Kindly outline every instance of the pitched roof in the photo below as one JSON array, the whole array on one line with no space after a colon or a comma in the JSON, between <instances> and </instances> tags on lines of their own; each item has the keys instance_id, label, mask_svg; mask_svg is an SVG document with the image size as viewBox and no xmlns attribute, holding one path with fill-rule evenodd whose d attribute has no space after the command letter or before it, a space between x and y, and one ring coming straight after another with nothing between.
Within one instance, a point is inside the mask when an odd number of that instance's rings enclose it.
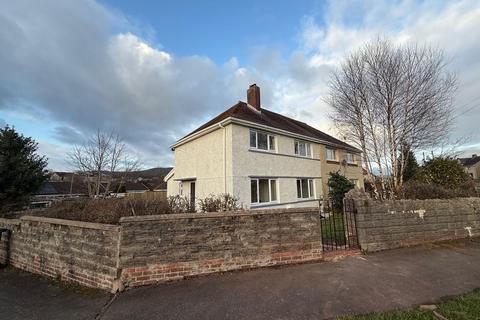
<instances>
[{"instance_id":1,"label":"pitched roof","mask_svg":"<svg viewBox=\"0 0 480 320\"><path fill-rule=\"evenodd\" d=\"M203 125L191 132L182 139L209 127L230 117L251 122L258 124L263 125L301 135L317 139L352 150L356 152L362 152L354 147L319 130L312 127L307 124L265 109L261 109L261 112L254 110L244 102L240 101L239 102Z\"/></svg>"},{"instance_id":2,"label":"pitched roof","mask_svg":"<svg viewBox=\"0 0 480 320\"><path fill-rule=\"evenodd\" d=\"M470 166L474 165L478 162L480 162L480 156L471 156L473 157L465 158L460 158L458 159L462 165L467 166L467 167Z\"/></svg>"},{"instance_id":3,"label":"pitched roof","mask_svg":"<svg viewBox=\"0 0 480 320\"><path fill-rule=\"evenodd\" d=\"M127 192L132 191L149 191L149 189L145 184L138 182L128 181L126 181L122 183L113 183L110 187L110 189L113 193L123 187Z\"/></svg>"},{"instance_id":4,"label":"pitched roof","mask_svg":"<svg viewBox=\"0 0 480 320\"><path fill-rule=\"evenodd\" d=\"M85 183L79 182L74 182L72 183L68 181L47 181L42 184L40 188L34 195L66 195L70 194L70 189L72 194L81 194L88 195L88 189Z\"/></svg>"}]
</instances>

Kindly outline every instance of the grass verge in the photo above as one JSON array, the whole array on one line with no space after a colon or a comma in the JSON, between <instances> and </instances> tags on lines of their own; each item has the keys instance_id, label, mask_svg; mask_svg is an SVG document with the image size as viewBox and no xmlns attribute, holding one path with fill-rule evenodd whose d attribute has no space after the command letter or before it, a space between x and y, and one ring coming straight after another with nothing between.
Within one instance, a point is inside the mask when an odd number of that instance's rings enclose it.
<instances>
[{"instance_id":1,"label":"grass verge","mask_svg":"<svg viewBox=\"0 0 480 320\"><path fill-rule=\"evenodd\" d=\"M476 289L473 291L463 295L442 299L437 305L437 311L443 316L450 320L476 320L480 319L480 289ZM437 320L437 319L430 310L422 310L418 307L405 310L400 310L362 315L340 317L339 320Z\"/></svg>"}]
</instances>

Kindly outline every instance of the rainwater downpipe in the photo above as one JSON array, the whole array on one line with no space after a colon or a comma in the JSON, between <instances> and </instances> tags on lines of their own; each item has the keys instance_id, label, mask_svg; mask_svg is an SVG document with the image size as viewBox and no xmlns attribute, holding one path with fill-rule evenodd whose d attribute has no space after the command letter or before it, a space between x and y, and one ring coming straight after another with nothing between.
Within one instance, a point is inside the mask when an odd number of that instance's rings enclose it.
<instances>
[{"instance_id":1,"label":"rainwater downpipe","mask_svg":"<svg viewBox=\"0 0 480 320\"><path fill-rule=\"evenodd\" d=\"M223 130L223 170L224 182L223 180L224 188L224 192L226 195L227 191L227 183L226 178L227 180L226 173L226 128L221 122L219 125Z\"/></svg>"}]
</instances>

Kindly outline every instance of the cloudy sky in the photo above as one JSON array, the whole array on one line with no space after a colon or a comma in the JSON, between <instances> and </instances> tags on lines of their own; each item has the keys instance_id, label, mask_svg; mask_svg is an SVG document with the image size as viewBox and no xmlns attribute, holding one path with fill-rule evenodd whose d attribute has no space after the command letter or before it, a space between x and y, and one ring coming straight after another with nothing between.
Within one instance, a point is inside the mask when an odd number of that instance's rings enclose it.
<instances>
[{"instance_id":1,"label":"cloudy sky","mask_svg":"<svg viewBox=\"0 0 480 320\"><path fill-rule=\"evenodd\" d=\"M105 131L117 130L147 167L173 165L173 156L168 146L180 137L239 100L245 100L247 85L255 82L262 88L262 105L270 109L299 119L334 135L333 129L327 118L329 110L323 101L329 75L350 50L354 50L372 38L385 35L400 43L411 41L427 42L444 50L450 62L449 69L457 74L459 88L456 100L457 120L454 137L468 136L470 140L463 148L465 154L480 151L480 1L474 1L300 1L245 1L229 4L219 1L161 1L0 0L0 126L7 124L36 139L40 145L40 152L48 156L51 169L69 169L64 159L69 149L99 128Z\"/></svg>"}]
</instances>

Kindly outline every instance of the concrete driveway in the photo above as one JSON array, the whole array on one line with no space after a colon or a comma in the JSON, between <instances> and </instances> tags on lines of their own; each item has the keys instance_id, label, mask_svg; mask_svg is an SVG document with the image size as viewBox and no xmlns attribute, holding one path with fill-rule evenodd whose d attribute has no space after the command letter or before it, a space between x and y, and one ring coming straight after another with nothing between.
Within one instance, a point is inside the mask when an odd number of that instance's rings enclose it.
<instances>
[{"instance_id":1,"label":"concrete driveway","mask_svg":"<svg viewBox=\"0 0 480 320\"><path fill-rule=\"evenodd\" d=\"M473 241L465 241L387 251L369 255L349 257L333 262L316 263L208 276L160 285L129 290L117 296L113 303L102 312L101 319L288 319L323 319L348 314L405 308L417 304L431 302L445 296L464 293L480 287L480 238ZM35 298L24 291L18 294L16 299L4 300L12 288L5 289L3 278L0 273L0 311L12 310L17 317L12 319L31 319L28 315L37 315L32 319L64 319L69 310L77 317L69 316L69 320L100 313L101 305L109 299L106 295L88 299L72 293L48 298L41 294ZM58 318L50 313L48 317L42 315L52 309L59 309ZM21 286L26 284L16 285L13 278L6 286ZM33 304L26 302L25 297L34 300Z\"/></svg>"}]
</instances>

